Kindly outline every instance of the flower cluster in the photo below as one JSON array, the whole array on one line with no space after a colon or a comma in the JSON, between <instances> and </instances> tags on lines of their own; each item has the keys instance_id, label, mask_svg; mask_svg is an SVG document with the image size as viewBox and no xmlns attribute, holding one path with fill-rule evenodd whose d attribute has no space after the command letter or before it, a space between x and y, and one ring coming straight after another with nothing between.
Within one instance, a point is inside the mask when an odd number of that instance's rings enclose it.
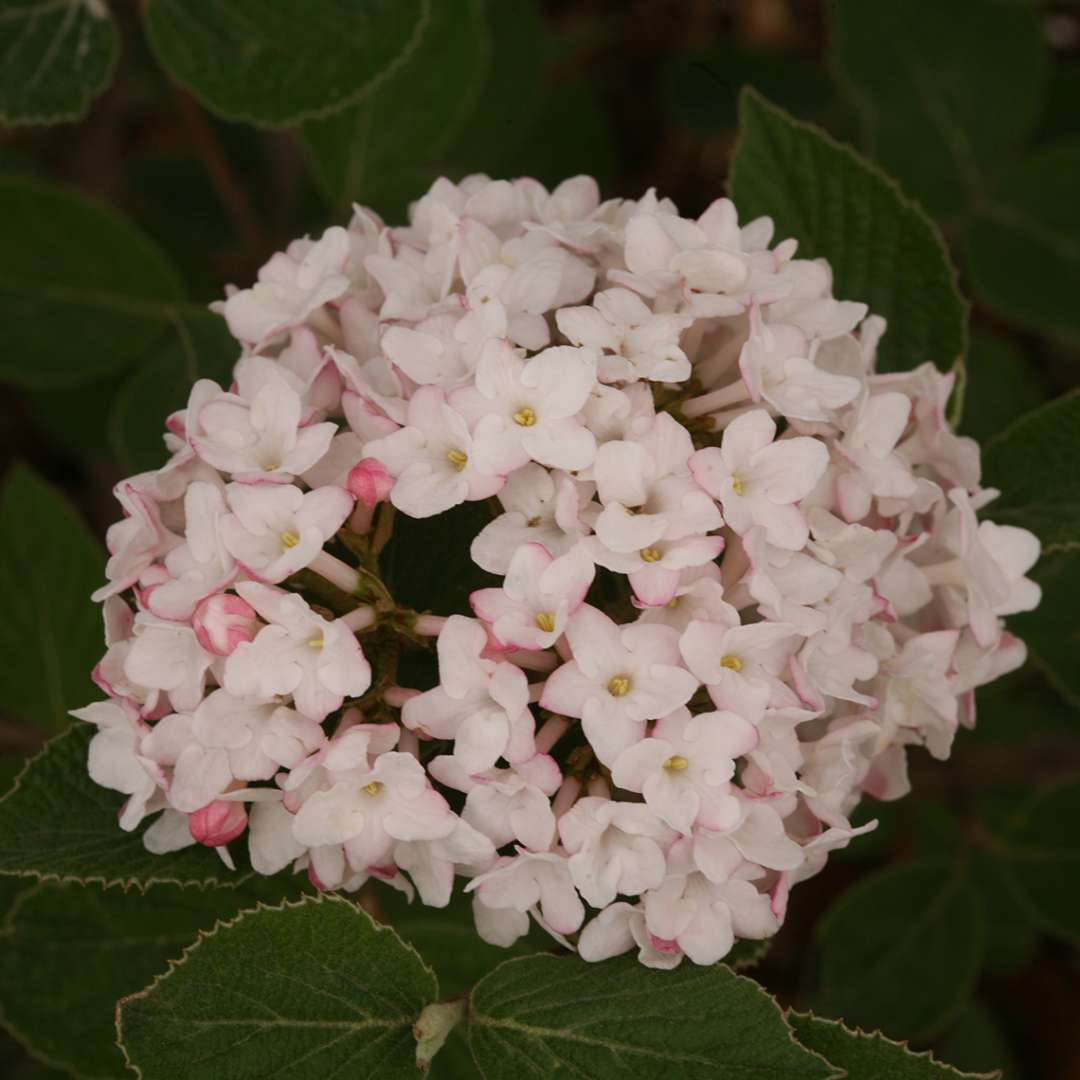
<instances>
[{"instance_id":1,"label":"flower cluster","mask_svg":"<svg viewBox=\"0 0 1080 1080\"><path fill-rule=\"evenodd\" d=\"M928 364L900 374L875 373L875 348L886 326L861 303L834 299L828 264L800 258L765 217L740 226L733 203L720 198L694 221L657 196L601 202L593 180L577 176L549 193L538 181L438 180L397 229L358 207L350 224L292 244L218 306L242 350L228 389L202 379L167 425L168 463L117 485L124 518L110 529L104 612L108 650L93 675L108 698L75 713L98 727L88 754L92 779L127 795L119 825L129 831L154 814L143 841L155 853L202 842L230 862L229 843L244 834L255 871L306 870L318 888L354 890L373 876L439 907L448 903L456 876L466 879L480 935L509 945L535 922L590 961L635 948L650 967L719 961L739 938L767 938L783 921L789 891L860 831L850 819L862 795L890 801L907 792L906 753L914 745L945 759L959 725L974 723L974 689L1024 661L1024 646L1004 630L1001 617L1037 605L1039 590L1025 575L1039 554L1031 533L976 518L996 493L981 488L978 446L951 431L945 414L954 379ZM472 613L421 614L399 607L378 568L397 513L425 519L478 499L496 507L470 551L492 584L471 594ZM436 638L437 686L399 686L397 658L428 649Z\"/></svg>"}]
</instances>

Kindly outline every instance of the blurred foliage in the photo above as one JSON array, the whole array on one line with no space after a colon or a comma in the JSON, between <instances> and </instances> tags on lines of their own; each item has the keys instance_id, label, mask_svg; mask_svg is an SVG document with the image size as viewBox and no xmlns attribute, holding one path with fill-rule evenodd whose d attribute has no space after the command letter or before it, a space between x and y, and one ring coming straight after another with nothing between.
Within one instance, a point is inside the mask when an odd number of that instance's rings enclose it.
<instances>
[{"instance_id":1,"label":"blurred foliage","mask_svg":"<svg viewBox=\"0 0 1080 1080\"><path fill-rule=\"evenodd\" d=\"M772 132L772 156L744 143L735 192L744 212L768 212L837 267L838 290L869 300L893 320L885 341L895 366L965 354L967 389L961 430L988 444L985 482L1004 489L993 516L1035 528L1053 549L1038 567L1045 605L1009 624L1032 648L1025 670L978 694L978 727L959 735L952 763L913 760L914 799L862 808L856 820L880 822L798 892L785 929L753 975L785 1005L821 1007L977 1072L1004 1066L1009 1080L1079 1076L1076 876L1080 762L1076 399L1080 333L1080 14L1074 5L1040 0L646 0L317 0L244 0L197 7L182 0L150 0L140 7L101 0L3 0L0 12L0 198L0 316L5 407L0 452L13 463L1 480L0 585L9 609L1 625L0 787L89 694L87 671L102 652L99 614L87 601L106 554L71 511L74 505L99 539L115 512L108 490L118 477L162 461L161 417L182 406L194 377L227 378L234 347L205 306L291 238L344 217L355 200L396 221L438 174L535 175L549 184L581 171L597 175L606 194L636 197L653 184L693 216L724 190L743 86L861 150L900 186L757 103L747 125ZM111 994L134 989L242 898L154 885L189 910L163 938L138 895L0 878L9 944L0 976L5 1022L19 1038L0 1046L0 1069L15 1078L65 1074L30 1060L19 1043L79 1074L122 1075L105 1013L64 1034L63 1014L81 1011L91 983L63 986L63 972L81 965ZM98 799L55 747L44 761L37 816L9 818L5 834L39 858L41 874L78 875L89 844L105 842L115 877L139 876L139 841L114 829L115 798ZM500 959L471 936L467 904L442 913L410 909L386 889L371 901L431 961L448 993L465 989ZM403 600L460 609L475 580L447 520L407 528L389 577ZM828 227L783 200L795 161L784 156L805 136L820 159L835 155L877 206L870 223L853 224L839 195ZM948 1071L883 1040L793 1016L797 1037L861 1076L935 1077ZM970 346L936 241L941 230L972 308ZM431 1076L472 1076L465 1039L456 1031ZM81 836L53 836L39 826L59 801L80 809ZM840 174L832 167L793 174L819 199ZM845 230L863 245L849 268L836 255L836 234ZM907 275L900 299L879 286L897 268ZM200 877L206 864L180 856L181 880Z\"/></svg>"}]
</instances>

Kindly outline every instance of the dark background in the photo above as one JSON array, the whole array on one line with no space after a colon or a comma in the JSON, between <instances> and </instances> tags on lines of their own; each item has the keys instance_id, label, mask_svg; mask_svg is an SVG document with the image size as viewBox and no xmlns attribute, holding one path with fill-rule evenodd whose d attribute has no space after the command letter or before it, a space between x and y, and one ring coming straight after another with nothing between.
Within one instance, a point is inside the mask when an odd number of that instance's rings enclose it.
<instances>
[{"instance_id":1,"label":"dark background","mask_svg":"<svg viewBox=\"0 0 1080 1080\"><path fill-rule=\"evenodd\" d=\"M873 154L878 150L857 97L831 64L829 11L819 0L548 1L526 33L540 37L540 69L533 95L478 111L451 153L418 164L406 175L367 178L354 198L372 203L391 222L442 171L457 177L474 167L499 175L532 174L550 184L581 171L597 175L605 195L637 197L652 185L694 217L722 192L734 140L738 90L749 82L783 107ZM226 283L246 284L270 254L296 236L345 219L346 211L321 185L300 137L217 120L161 70L144 41L137 4L110 5L123 33L122 55L112 84L79 124L0 130L0 170L71 186L121 211L154 239L179 266L193 298L219 298ZM784 1001L821 1006L816 922L850 883L915 857L979 861L982 830L1038 784L1080 771L1078 717L1035 671L1027 670L981 700L981 729L959 736L953 760L944 766L919 755L912 763L913 797L881 810L882 828L833 860L821 876L795 890L788 923L756 976ZM1009 1077L1080 1078L1080 975L1076 952L1064 939L1042 933L993 874L978 869L974 879L987 898L989 952L972 994L930 1041L949 1062L976 1070L1005 1065ZM1065 191L1046 228L1072 256L1073 277L1045 283L1063 296L1057 323L1016 314L1023 305L972 274L971 228L992 185L957 196L920 190L953 249L963 290L973 299L969 394L963 429L985 441L1022 412L1077 385L1080 362L1077 328L1080 174L1058 177ZM4 386L0 468L25 460L66 493L99 536L116 514L110 486L131 467L110 428L112 408L129 370L73 390L27 391ZM1038 120L998 167L1003 171L1059 140L1080 137L1080 12L1073 4L1034 4L1046 46ZM0 750L5 779L45 735L14 716L0 718ZM920 156L939 152L914 129L909 143L882 154L910 191L923 185ZM955 59L960 83L984 44L977 5L964 0L972 11L970 38ZM43 1075L12 1046L4 1049L12 1075ZM999 77L1007 87L1012 75L1006 62ZM919 994L917 981L902 992Z\"/></svg>"}]
</instances>

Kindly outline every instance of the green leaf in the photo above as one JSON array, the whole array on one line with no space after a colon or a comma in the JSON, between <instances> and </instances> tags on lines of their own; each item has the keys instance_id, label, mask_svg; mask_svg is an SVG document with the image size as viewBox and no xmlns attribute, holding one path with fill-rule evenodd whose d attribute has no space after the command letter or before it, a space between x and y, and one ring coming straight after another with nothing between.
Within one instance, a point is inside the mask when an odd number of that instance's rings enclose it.
<instances>
[{"instance_id":1,"label":"green leaf","mask_svg":"<svg viewBox=\"0 0 1080 1080\"><path fill-rule=\"evenodd\" d=\"M118 32L103 0L7 0L0 12L0 124L47 124L81 119L91 102L109 83L119 54Z\"/></svg>"},{"instance_id":2,"label":"green leaf","mask_svg":"<svg viewBox=\"0 0 1080 1080\"><path fill-rule=\"evenodd\" d=\"M469 1042L484 1080L511 1080L603 1077L607 1080L676 1076L681 1080L720 1080L753 1077L757 1080L806 1080L837 1075L825 1062L796 1044L774 1000L757 984L721 965L701 969L687 963L671 972L645 969L631 956L591 965L577 958L540 955L507 961L475 987L470 997Z\"/></svg>"},{"instance_id":3,"label":"green leaf","mask_svg":"<svg viewBox=\"0 0 1080 1080\"><path fill-rule=\"evenodd\" d=\"M0 353L0 378L22 386L41 388L74 386L92 382L125 367L167 327L181 292L175 272L159 251L129 223L97 203L58 188L15 177L0 177L0 216L4 220L5 241L0 251L0 321L5 327L4 349Z\"/></svg>"},{"instance_id":4,"label":"green leaf","mask_svg":"<svg viewBox=\"0 0 1080 1080\"><path fill-rule=\"evenodd\" d=\"M912 1039L926 1039L947 1024L969 999L982 957L983 930L978 896L970 886L962 867L944 860L920 859L893 866L863 880L838 899L819 924L817 933L821 952L821 1010L844 1018L845 1022Z\"/></svg>"},{"instance_id":5,"label":"green leaf","mask_svg":"<svg viewBox=\"0 0 1080 1080\"><path fill-rule=\"evenodd\" d=\"M906 198L897 185L868 161L813 126L794 119L751 89L744 89L740 99L740 135L732 163L731 191L745 220L766 214L775 220L778 236L798 239L800 258L827 257L834 272L834 295L867 303L871 311L888 319L888 329L877 354L882 371L907 370L929 361L946 370L964 356L967 345L967 306L957 290L955 274L938 229L915 203Z\"/></svg>"},{"instance_id":6,"label":"green leaf","mask_svg":"<svg viewBox=\"0 0 1080 1080\"><path fill-rule=\"evenodd\" d=\"M1080 709L1080 666L1075 662L1080 650L1080 623L1077 619L1076 599L1080 594L1080 543L1073 541L1067 546L1044 555L1030 575L1042 588L1042 599L1037 610L1008 616L1008 628L1027 644L1032 665L1042 672L1061 697L1075 709Z\"/></svg>"},{"instance_id":7,"label":"green leaf","mask_svg":"<svg viewBox=\"0 0 1080 1080\"><path fill-rule=\"evenodd\" d=\"M964 400L964 413L960 431L984 444L1003 431L1026 412L1045 403L1051 394L1040 370L1024 352L1005 336L982 329L976 329L972 335Z\"/></svg>"},{"instance_id":8,"label":"green leaf","mask_svg":"<svg viewBox=\"0 0 1080 1080\"><path fill-rule=\"evenodd\" d=\"M846 1071L843 1075L853 1080L960 1080L988 1074L963 1073L934 1059L930 1053L914 1053L903 1043L893 1041L880 1033L849 1029L839 1022L789 1010L786 1017L800 1043L824 1057L832 1064Z\"/></svg>"},{"instance_id":9,"label":"green leaf","mask_svg":"<svg viewBox=\"0 0 1080 1080\"><path fill-rule=\"evenodd\" d=\"M747 84L801 119L817 119L825 112L833 97L831 80L820 64L794 54L748 45L733 38L718 41L708 48L672 58L662 71L662 88L670 114L679 123L690 129L707 133L733 130L737 125L737 101L739 88Z\"/></svg>"},{"instance_id":10,"label":"green leaf","mask_svg":"<svg viewBox=\"0 0 1080 1080\"><path fill-rule=\"evenodd\" d=\"M392 1077L416 1075L413 1026L423 1009L438 997L437 979L420 958L387 927L378 927L365 912L346 900L331 895L274 908L259 908L201 938L170 971L140 993L122 1000L118 1015L119 1038L129 1061L145 1080L200 1074L252 1080L272 1075L283 1080L335 1075Z\"/></svg>"},{"instance_id":11,"label":"green leaf","mask_svg":"<svg viewBox=\"0 0 1080 1080\"><path fill-rule=\"evenodd\" d=\"M286 127L331 114L364 98L410 59L430 31L434 7L450 0L309 0L300 6L287 0L232 0L224 4L201 4L188 0L149 0L145 15L148 40L162 67L222 117L272 127Z\"/></svg>"},{"instance_id":12,"label":"green leaf","mask_svg":"<svg viewBox=\"0 0 1080 1080\"><path fill-rule=\"evenodd\" d=\"M1006 0L891 0L870 4L862 0L834 0L832 60L860 113L865 151L902 182L906 189L937 217L961 212L984 184L984 179L1031 131L1042 107L1048 64L1048 51L1034 5Z\"/></svg>"},{"instance_id":13,"label":"green leaf","mask_svg":"<svg viewBox=\"0 0 1080 1080\"><path fill-rule=\"evenodd\" d=\"M0 668L0 690L6 710L48 731L59 730L68 723L67 710L86 704L95 692L89 673L105 651L100 612L88 599L103 577L103 553L66 500L25 466L17 465L10 472L0 490L0 591L7 609L0 623L0 647L6 660Z\"/></svg>"},{"instance_id":14,"label":"green leaf","mask_svg":"<svg viewBox=\"0 0 1080 1080\"><path fill-rule=\"evenodd\" d=\"M1080 169L1080 138L1067 138L1037 150L1002 173L996 185L979 199L966 239L967 267L974 293L981 302L1008 319L1042 334L1051 334L1074 343L1080 341L1080 308L1075 299L1080 290L1080 204L1076 198L1075 177Z\"/></svg>"},{"instance_id":15,"label":"green leaf","mask_svg":"<svg viewBox=\"0 0 1080 1080\"><path fill-rule=\"evenodd\" d=\"M479 94L482 110L475 122L466 124L457 134L445 157L459 170L465 172L486 172L493 176L523 175L523 171L514 167L513 160L521 145L528 142L543 107L548 107L550 98L541 82L542 53L546 35L543 19L536 0L487 0L486 17L491 44L485 82ZM573 175L573 170L568 167L558 179Z\"/></svg>"},{"instance_id":16,"label":"green leaf","mask_svg":"<svg viewBox=\"0 0 1080 1080\"><path fill-rule=\"evenodd\" d=\"M222 318L209 312L193 309L177 317L177 334L166 344L158 347L128 378L115 397L108 421L109 441L119 464L127 473L136 473L162 467L167 456L163 441L166 418L173 412L184 407L193 384L200 378L210 378L227 387L230 383L231 370L239 351Z\"/></svg>"},{"instance_id":17,"label":"green leaf","mask_svg":"<svg viewBox=\"0 0 1080 1080\"><path fill-rule=\"evenodd\" d=\"M153 855L144 848L140 835L121 831L116 819L124 797L93 783L87 772L87 749L95 728L81 722L55 738L27 764L16 785L0 802L0 873L62 881L145 887L160 881L184 885L236 885L242 877L227 870L213 850L197 845L164 855Z\"/></svg>"},{"instance_id":18,"label":"green leaf","mask_svg":"<svg viewBox=\"0 0 1080 1080\"><path fill-rule=\"evenodd\" d=\"M1074 943L1080 943L1080 910L1076 902L1077 885L1080 880L1080 839L1077 835L1076 822L1080 813L1080 778L1075 777L1041 787L1021 808L999 843L995 845L1016 898L1028 914L1044 930Z\"/></svg>"},{"instance_id":19,"label":"green leaf","mask_svg":"<svg viewBox=\"0 0 1080 1080\"><path fill-rule=\"evenodd\" d=\"M429 26L413 53L356 106L305 125L301 132L316 176L332 203L344 206L355 200L387 211L402 211L408 200L422 193L439 171L440 156L462 130L478 104L488 68L492 43L488 28L486 0L434 0Z\"/></svg>"},{"instance_id":20,"label":"green leaf","mask_svg":"<svg viewBox=\"0 0 1080 1080\"><path fill-rule=\"evenodd\" d=\"M4 1023L42 1059L93 1078L130 1076L116 1042L115 1015L118 998L137 992L194 941L198 933L262 900L280 900L292 882L261 878L237 889L209 890L160 885L145 893L41 882L20 895L4 924L0 954L0 1005Z\"/></svg>"},{"instance_id":21,"label":"green leaf","mask_svg":"<svg viewBox=\"0 0 1080 1080\"><path fill-rule=\"evenodd\" d=\"M1014 525L1033 530L1048 550L1080 542L1080 473L1074 468L1080 449L1080 389L1024 415L986 445L983 460L983 484L1000 489L1001 495L988 506L987 516L998 523Z\"/></svg>"}]
</instances>

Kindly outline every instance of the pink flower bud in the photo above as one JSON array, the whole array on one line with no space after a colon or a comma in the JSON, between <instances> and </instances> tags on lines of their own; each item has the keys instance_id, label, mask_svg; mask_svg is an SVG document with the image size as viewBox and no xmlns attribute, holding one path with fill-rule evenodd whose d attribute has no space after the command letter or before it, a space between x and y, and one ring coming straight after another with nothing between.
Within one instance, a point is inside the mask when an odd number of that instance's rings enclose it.
<instances>
[{"instance_id":1,"label":"pink flower bud","mask_svg":"<svg viewBox=\"0 0 1080 1080\"><path fill-rule=\"evenodd\" d=\"M393 478L383 463L373 458L365 458L352 468L348 476L346 486L349 492L366 507L371 508L388 498L394 483Z\"/></svg>"},{"instance_id":2,"label":"pink flower bud","mask_svg":"<svg viewBox=\"0 0 1080 1080\"><path fill-rule=\"evenodd\" d=\"M247 826L247 813L242 803L218 799L188 815L189 830L196 841L210 847L215 847L226 844L241 834Z\"/></svg>"},{"instance_id":3,"label":"pink flower bud","mask_svg":"<svg viewBox=\"0 0 1080 1080\"><path fill-rule=\"evenodd\" d=\"M192 622L193 629L199 642L206 650L219 656L229 656L240 643L253 640L259 626L254 608L241 597L230 593L217 593L201 601L195 610Z\"/></svg>"},{"instance_id":4,"label":"pink flower bud","mask_svg":"<svg viewBox=\"0 0 1080 1080\"><path fill-rule=\"evenodd\" d=\"M675 955L681 953L681 948L676 940L662 939L649 932L649 942L654 949L661 953L669 955Z\"/></svg>"}]
</instances>

